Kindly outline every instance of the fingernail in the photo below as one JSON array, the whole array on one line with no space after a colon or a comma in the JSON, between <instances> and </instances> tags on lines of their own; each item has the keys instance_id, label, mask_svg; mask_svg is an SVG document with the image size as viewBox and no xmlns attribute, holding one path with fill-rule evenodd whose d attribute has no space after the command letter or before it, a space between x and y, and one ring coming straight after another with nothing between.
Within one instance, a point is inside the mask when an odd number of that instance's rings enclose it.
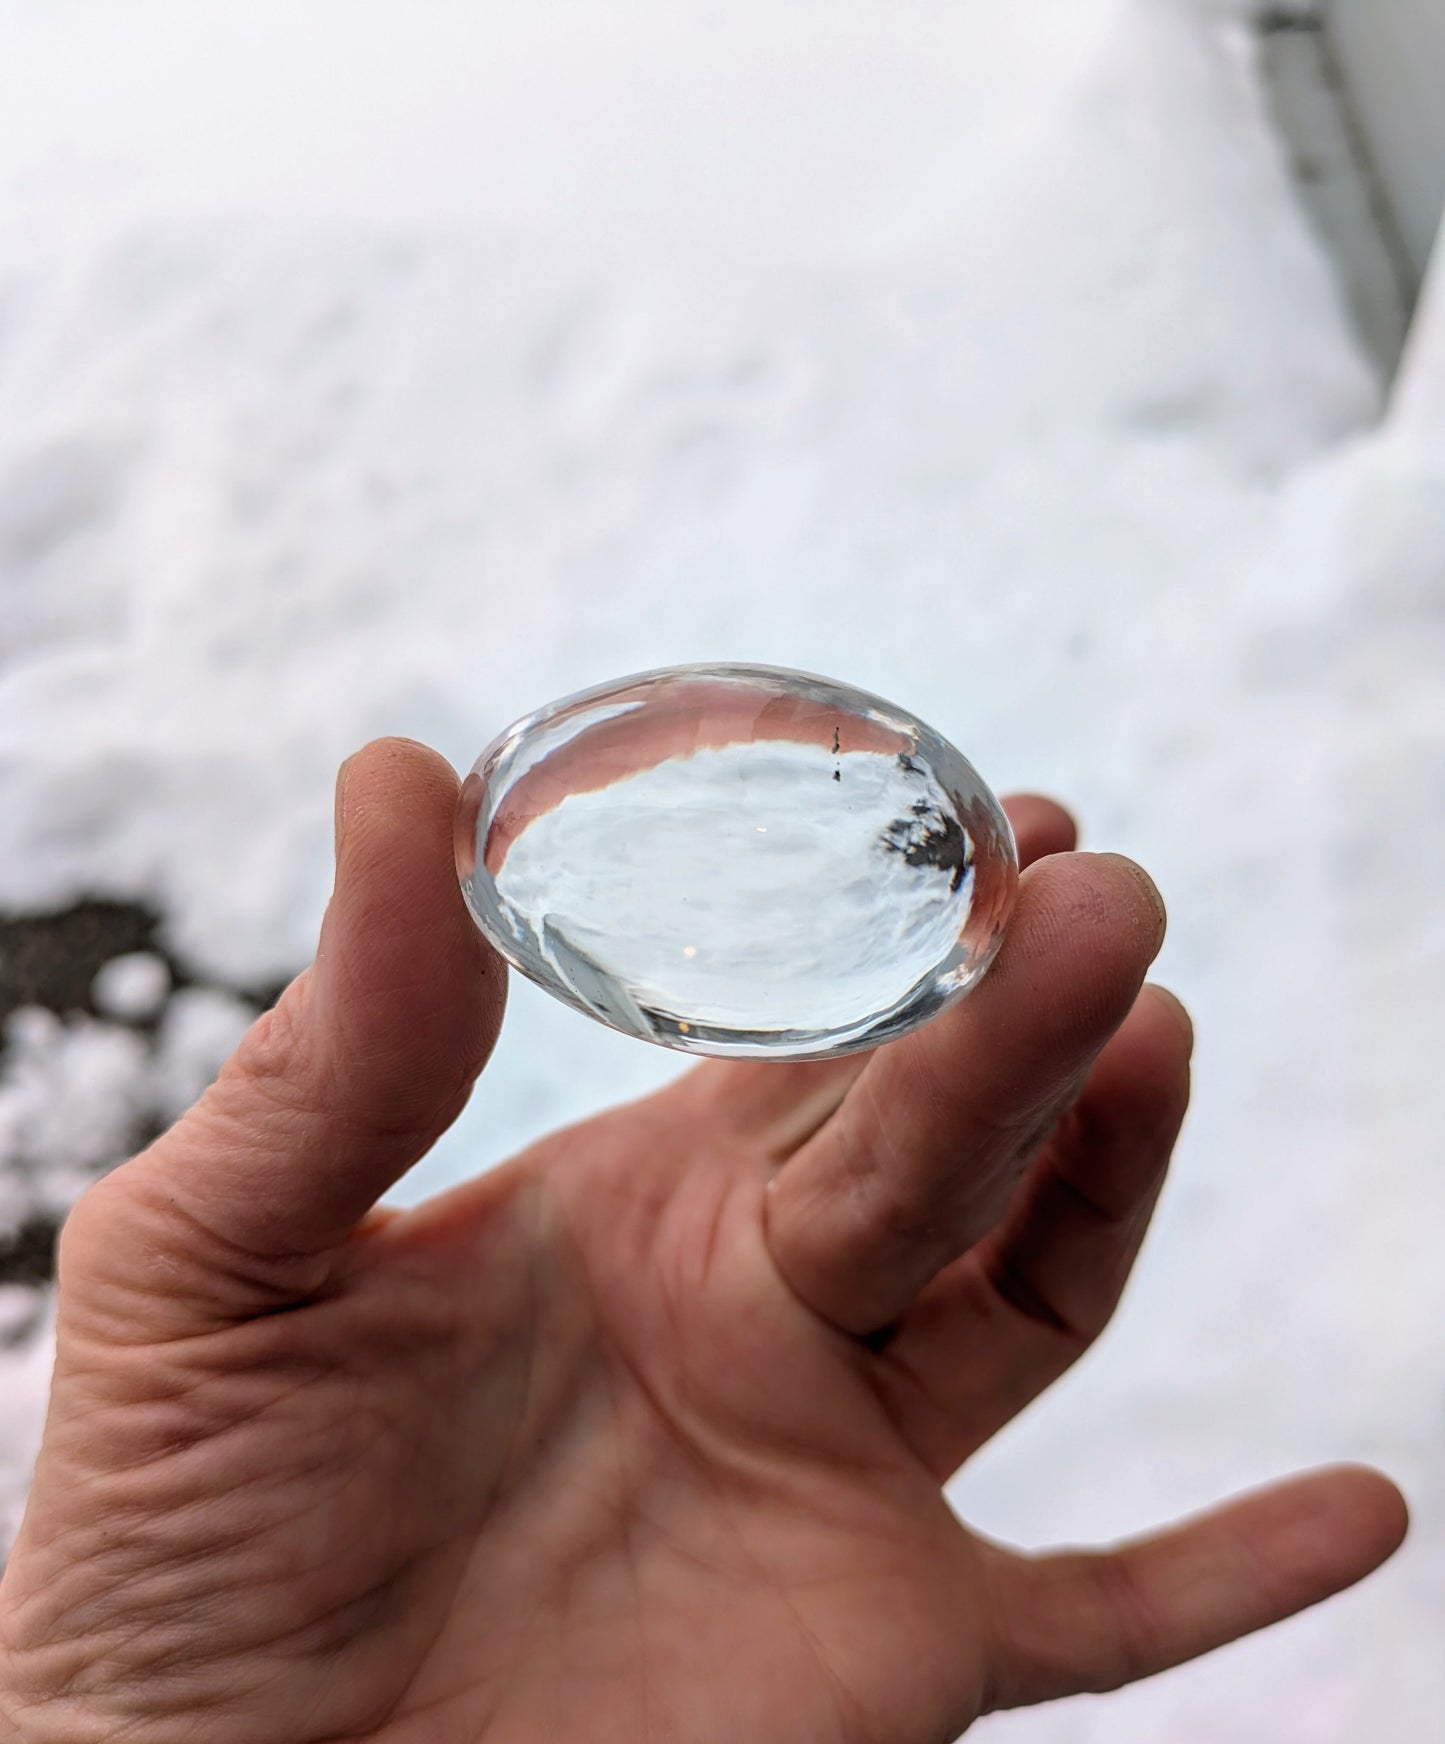
<instances>
[{"instance_id":1,"label":"fingernail","mask_svg":"<svg viewBox=\"0 0 1445 1744\"><path fill-rule=\"evenodd\" d=\"M340 765L336 779L334 799L334 818L333 822L334 854L339 858L346 822L346 811L345 806L346 790L352 765L355 759L353 754Z\"/></svg>"},{"instance_id":2,"label":"fingernail","mask_svg":"<svg viewBox=\"0 0 1445 1744\"><path fill-rule=\"evenodd\" d=\"M1191 1016L1181 1000L1170 990L1156 983L1148 983L1149 990L1171 1007L1192 1051L1195 1033Z\"/></svg>"},{"instance_id":3,"label":"fingernail","mask_svg":"<svg viewBox=\"0 0 1445 1744\"><path fill-rule=\"evenodd\" d=\"M1162 944L1167 924L1167 910L1161 893L1151 876L1136 862L1126 856L1115 853L1105 853L1098 858L1114 862L1126 872L1154 911L1157 928L1156 952Z\"/></svg>"}]
</instances>

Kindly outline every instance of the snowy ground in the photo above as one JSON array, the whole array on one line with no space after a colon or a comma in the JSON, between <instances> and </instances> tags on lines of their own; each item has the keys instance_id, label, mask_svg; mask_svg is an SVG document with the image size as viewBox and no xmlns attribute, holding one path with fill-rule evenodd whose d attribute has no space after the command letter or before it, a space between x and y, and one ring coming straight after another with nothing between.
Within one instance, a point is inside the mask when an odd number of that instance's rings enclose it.
<instances>
[{"instance_id":1,"label":"snowy ground","mask_svg":"<svg viewBox=\"0 0 1445 1744\"><path fill-rule=\"evenodd\" d=\"M4 0L0 24L0 910L26 915L87 894L147 905L190 984L146 1018L157 966L117 970L98 1017L15 1015L0 1093L0 1231L17 1229L203 1083L262 988L304 961L329 877L330 780L339 757L382 730L428 738L461 765L514 713L582 684L671 660L745 658L825 671L894 697L954 738L995 785L1054 789L1080 807L1091 843L1134 853L1158 875L1174 917L1162 969L1199 1021L1197 1105L1142 1273L1106 1343L957 1484L957 1504L985 1529L1027 1543L1107 1538L1299 1464L1372 1459L1403 1481L1417 1515L1411 1546L1365 1588L1291 1625L1123 1696L988 1721L979 1734L1024 1743L1419 1744L1445 1710L1445 1375L1438 993L1445 957L1445 284L1440 284L1391 407L1291 185L1242 6L1211 0L1020 0L1013 7L873 0L636 0L621 10L574 0L250 0ZM498 1058L458 1130L406 1185L415 1196L507 1153L539 1130L669 1075L674 1063L518 988ZM0 1287L0 1506L18 1507L46 1383L43 1298Z\"/></svg>"}]
</instances>

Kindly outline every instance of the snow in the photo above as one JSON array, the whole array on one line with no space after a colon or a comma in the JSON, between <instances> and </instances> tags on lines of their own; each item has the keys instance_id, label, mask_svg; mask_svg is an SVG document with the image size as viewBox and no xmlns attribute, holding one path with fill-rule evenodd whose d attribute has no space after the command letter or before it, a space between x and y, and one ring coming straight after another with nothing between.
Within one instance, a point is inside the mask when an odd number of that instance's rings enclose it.
<instances>
[{"instance_id":1,"label":"snow","mask_svg":"<svg viewBox=\"0 0 1445 1744\"><path fill-rule=\"evenodd\" d=\"M506 720L569 690L667 661L745 659L815 669L892 697L951 737L995 786L1054 789L1079 806L1090 843L1131 852L1157 873L1173 918L1160 971L1198 1018L1197 1101L1156 1231L1118 1323L1095 1354L964 1474L955 1499L984 1530L1031 1544L1123 1534L1299 1464L1366 1457L1402 1479L1416 1511L1412 1543L1380 1577L1304 1619L1130 1693L986 1722L1001 1741L1418 1741L1445 1703L1445 1477L1438 1458L1443 1358L1438 987L1445 967L1445 610L1445 286L1436 275L1391 407L1288 180L1239 7L1196 0L1024 0L1011 8L832 0L461 5L460 0L255 0L243 10L190 0L50 0L0 9L0 908L46 908L85 892L148 900L167 915L167 947L218 983L258 987L304 961L329 883L330 780L339 759L375 732L412 732L465 766ZM156 1051L121 1021L19 1015L0 1086L0 1140L18 1190L54 1199L201 1086L250 1014L245 999L197 986L168 1002ZM519 984L498 1055L462 1123L405 1184L412 1197L508 1153L537 1132L672 1075L672 1057L604 1032ZM0 1493L16 1498L46 1385L43 1336L1 1353Z\"/></svg>"},{"instance_id":2,"label":"snow","mask_svg":"<svg viewBox=\"0 0 1445 1744\"><path fill-rule=\"evenodd\" d=\"M141 1107L140 1081L146 1065L145 1047L138 1037L123 1028L82 1017L65 1023L48 1011L31 1007L13 1014L6 1028L7 1062L0 1090L0 1149L12 1173L0 1179L0 1189L13 1193L22 1179L44 1198L46 1208L62 1209L92 1171L116 1159L116 1136L127 1137Z\"/></svg>"},{"instance_id":3,"label":"snow","mask_svg":"<svg viewBox=\"0 0 1445 1744\"><path fill-rule=\"evenodd\" d=\"M92 1000L103 1014L123 1020L142 1021L157 1015L171 991L171 973L164 960L152 952L128 952L110 960L98 972L92 985Z\"/></svg>"}]
</instances>

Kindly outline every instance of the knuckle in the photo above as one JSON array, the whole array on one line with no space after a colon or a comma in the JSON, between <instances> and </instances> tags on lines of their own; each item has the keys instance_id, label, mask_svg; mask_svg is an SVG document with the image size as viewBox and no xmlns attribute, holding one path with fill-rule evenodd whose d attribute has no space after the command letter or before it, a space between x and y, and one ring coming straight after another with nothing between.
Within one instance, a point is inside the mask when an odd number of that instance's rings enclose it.
<instances>
[{"instance_id":1,"label":"knuckle","mask_svg":"<svg viewBox=\"0 0 1445 1744\"><path fill-rule=\"evenodd\" d=\"M309 978L304 976L287 988L278 1003L257 1018L221 1070L217 1084L227 1087L239 1086L288 1112L310 1111L317 1103L317 1066L308 1042L306 1015Z\"/></svg>"},{"instance_id":2,"label":"knuckle","mask_svg":"<svg viewBox=\"0 0 1445 1744\"><path fill-rule=\"evenodd\" d=\"M1093 1558L1091 1572L1108 1640L1098 1662L1098 1675L1089 1687L1097 1693L1107 1692L1144 1679L1168 1664L1159 1617L1150 1595L1138 1578L1128 1552L1103 1553Z\"/></svg>"}]
</instances>

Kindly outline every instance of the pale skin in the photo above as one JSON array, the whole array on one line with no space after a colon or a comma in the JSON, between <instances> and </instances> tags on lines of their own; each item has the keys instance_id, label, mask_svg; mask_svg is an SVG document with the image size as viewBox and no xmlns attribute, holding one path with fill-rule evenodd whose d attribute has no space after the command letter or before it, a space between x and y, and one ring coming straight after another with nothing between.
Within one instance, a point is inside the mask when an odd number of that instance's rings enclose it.
<instances>
[{"instance_id":1,"label":"pale skin","mask_svg":"<svg viewBox=\"0 0 1445 1744\"><path fill-rule=\"evenodd\" d=\"M1402 1498L1378 1473L1342 1467L1300 1476L1113 1549L1023 1555L968 1531L943 1500L943 1481L1074 1361L1109 1320L1143 1235L1187 1101L1190 1030L1181 1006L1143 981L1163 935L1163 911L1147 878L1126 860L1074 853L1071 820L1046 800L1010 803L1027 870L1004 951L978 992L922 1031L869 1056L807 1066L707 1062L659 1094L548 1138L510 1163L407 1213L374 1206L456 1115L498 1034L506 976L467 918L451 864L455 775L421 746L384 740L352 758L338 787L338 874L315 963L256 1025L203 1100L149 1149L88 1191L63 1233L55 1387L31 1501L0 1590L0 1740L14 1744L514 1744L946 1744L982 1713L1146 1678L1357 1582L1392 1552L1406 1529Z\"/></svg>"}]
</instances>

